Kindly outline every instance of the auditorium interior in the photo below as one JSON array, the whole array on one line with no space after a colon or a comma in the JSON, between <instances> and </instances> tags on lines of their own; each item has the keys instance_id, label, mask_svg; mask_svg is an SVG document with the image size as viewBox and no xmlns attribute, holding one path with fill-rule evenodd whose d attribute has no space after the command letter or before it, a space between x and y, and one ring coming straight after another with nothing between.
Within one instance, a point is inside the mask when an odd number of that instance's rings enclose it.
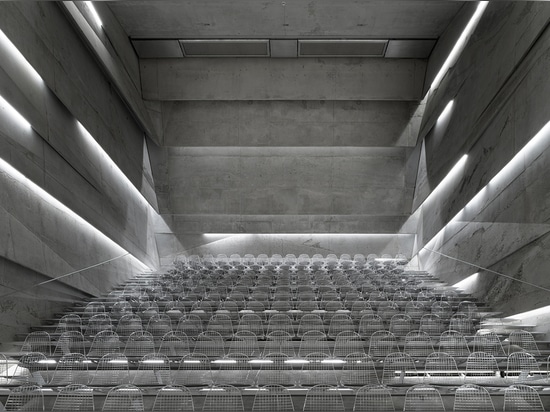
<instances>
[{"instance_id":1,"label":"auditorium interior","mask_svg":"<svg viewBox=\"0 0 550 412\"><path fill-rule=\"evenodd\" d=\"M343 411L550 411L550 255L550 1L348 0L110 0L106 1L0 1L0 410L15 411Z\"/></svg>"}]
</instances>

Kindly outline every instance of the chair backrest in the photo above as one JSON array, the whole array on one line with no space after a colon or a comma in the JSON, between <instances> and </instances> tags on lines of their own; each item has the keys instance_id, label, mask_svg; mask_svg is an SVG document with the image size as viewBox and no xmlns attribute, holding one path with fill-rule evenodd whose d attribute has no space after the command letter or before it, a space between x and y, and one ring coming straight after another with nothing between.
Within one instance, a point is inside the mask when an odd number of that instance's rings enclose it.
<instances>
[{"instance_id":1,"label":"chair backrest","mask_svg":"<svg viewBox=\"0 0 550 412\"><path fill-rule=\"evenodd\" d=\"M489 392L483 387L472 384L466 384L458 387L455 393L454 410L457 411L494 411L495 409Z\"/></svg>"},{"instance_id":2,"label":"chair backrest","mask_svg":"<svg viewBox=\"0 0 550 412\"><path fill-rule=\"evenodd\" d=\"M49 356L51 349L51 340L50 336L47 332L43 331L35 331L28 334L21 349L22 352L39 352Z\"/></svg>"},{"instance_id":3,"label":"chair backrest","mask_svg":"<svg viewBox=\"0 0 550 412\"><path fill-rule=\"evenodd\" d=\"M439 341L439 351L442 352L448 353L449 355L461 357L464 356L468 356L470 352L468 345L464 337L460 332L453 330L449 330L441 333Z\"/></svg>"},{"instance_id":4,"label":"chair backrest","mask_svg":"<svg viewBox=\"0 0 550 412\"><path fill-rule=\"evenodd\" d=\"M355 412L380 411L395 411L395 408L392 399L390 390L385 385L372 384L374 385L366 385L358 389L355 398L353 410Z\"/></svg>"},{"instance_id":5,"label":"chair backrest","mask_svg":"<svg viewBox=\"0 0 550 412\"><path fill-rule=\"evenodd\" d=\"M504 396L504 411L543 411L545 410L537 390L527 385L517 384L506 388Z\"/></svg>"},{"instance_id":6,"label":"chair backrest","mask_svg":"<svg viewBox=\"0 0 550 412\"><path fill-rule=\"evenodd\" d=\"M516 352L509 355L507 361L507 378L512 379L519 383L526 381L532 378L534 372L538 374L540 370L538 362L534 356L526 352Z\"/></svg>"},{"instance_id":7,"label":"chair backrest","mask_svg":"<svg viewBox=\"0 0 550 412\"><path fill-rule=\"evenodd\" d=\"M185 355L190 353L189 340L187 336L184 332L176 331L170 331L165 334L161 339L159 348L158 353L171 357L176 357L180 358Z\"/></svg>"},{"instance_id":8,"label":"chair backrest","mask_svg":"<svg viewBox=\"0 0 550 412\"><path fill-rule=\"evenodd\" d=\"M256 377L256 385L258 386L271 385L294 386L296 382L296 375L293 370L293 366L289 363L290 357L284 353L269 353L261 360L260 369Z\"/></svg>"},{"instance_id":9,"label":"chair backrest","mask_svg":"<svg viewBox=\"0 0 550 412\"><path fill-rule=\"evenodd\" d=\"M302 337L306 333L310 331L314 331L325 332L325 328L324 323L320 316L316 314L306 314L301 317L298 328L297 335L298 337Z\"/></svg>"},{"instance_id":10,"label":"chair backrest","mask_svg":"<svg viewBox=\"0 0 550 412\"><path fill-rule=\"evenodd\" d=\"M121 343L118 334L109 329L98 332L94 337L88 353L88 357L101 357L109 353L116 353L120 352L121 347Z\"/></svg>"},{"instance_id":11,"label":"chair backrest","mask_svg":"<svg viewBox=\"0 0 550 412\"><path fill-rule=\"evenodd\" d=\"M445 411L445 408L439 392L436 388L430 385L419 384L411 387L407 390L404 403L404 411Z\"/></svg>"},{"instance_id":12,"label":"chair backrest","mask_svg":"<svg viewBox=\"0 0 550 412\"><path fill-rule=\"evenodd\" d=\"M236 412L240 412L244 411L244 407L241 393L239 389L231 385L218 385L210 387L206 393L203 408L203 412L217 412L221 411Z\"/></svg>"},{"instance_id":13,"label":"chair backrest","mask_svg":"<svg viewBox=\"0 0 550 412\"><path fill-rule=\"evenodd\" d=\"M276 410L279 411L293 412L295 410L291 395L288 389L280 385L272 384L274 385L266 385L260 388L260 390L256 392L253 403L252 412L271 412Z\"/></svg>"},{"instance_id":14,"label":"chair backrest","mask_svg":"<svg viewBox=\"0 0 550 412\"><path fill-rule=\"evenodd\" d=\"M85 385L77 384L72 384L63 388L59 391L51 411L60 411L64 412L69 411L95 411L93 389Z\"/></svg>"},{"instance_id":15,"label":"chair backrest","mask_svg":"<svg viewBox=\"0 0 550 412\"><path fill-rule=\"evenodd\" d=\"M81 332L76 330L71 330L62 332L57 341L53 356L60 356L65 355L71 353L85 353L84 338Z\"/></svg>"},{"instance_id":16,"label":"chair backrest","mask_svg":"<svg viewBox=\"0 0 550 412\"><path fill-rule=\"evenodd\" d=\"M356 332L350 331L343 331L336 336L333 353L334 357L344 357L352 353L365 352L364 342L360 335Z\"/></svg>"},{"instance_id":17,"label":"chair backrest","mask_svg":"<svg viewBox=\"0 0 550 412\"><path fill-rule=\"evenodd\" d=\"M89 380L88 369L88 361L85 355L78 353L63 355L57 362L55 371L50 382L51 385L87 384Z\"/></svg>"},{"instance_id":18,"label":"chair backrest","mask_svg":"<svg viewBox=\"0 0 550 412\"><path fill-rule=\"evenodd\" d=\"M331 359L330 355L323 353L310 353L305 357L305 361L302 365L302 372L300 376L300 385L305 386L310 386L320 384L337 385L337 379L334 368L334 359Z\"/></svg>"},{"instance_id":19,"label":"chair backrest","mask_svg":"<svg viewBox=\"0 0 550 412\"><path fill-rule=\"evenodd\" d=\"M133 384L136 385L171 385L171 378L170 359L165 355L152 353L144 356L139 361L138 366L138 370L134 377Z\"/></svg>"},{"instance_id":20,"label":"chair backrest","mask_svg":"<svg viewBox=\"0 0 550 412\"><path fill-rule=\"evenodd\" d=\"M308 412L315 412L320 411L327 412L344 411L345 409L341 394L336 387L330 385L320 384L314 386L307 391L303 407L303 411Z\"/></svg>"},{"instance_id":21,"label":"chair backrest","mask_svg":"<svg viewBox=\"0 0 550 412\"><path fill-rule=\"evenodd\" d=\"M459 372L456 361L453 356L443 352L435 352L426 357L425 368L425 380L431 384L440 383L449 383L462 380L462 376Z\"/></svg>"},{"instance_id":22,"label":"chair backrest","mask_svg":"<svg viewBox=\"0 0 550 412\"><path fill-rule=\"evenodd\" d=\"M32 384L25 384L11 389L4 407L6 411L19 411L23 410L28 411L44 411L44 398L40 386Z\"/></svg>"},{"instance_id":23,"label":"chair backrest","mask_svg":"<svg viewBox=\"0 0 550 412\"><path fill-rule=\"evenodd\" d=\"M109 390L105 399L102 410L105 412L144 411L144 407L142 391L137 386L126 384L128 385L119 385Z\"/></svg>"},{"instance_id":24,"label":"chair backrest","mask_svg":"<svg viewBox=\"0 0 550 412\"><path fill-rule=\"evenodd\" d=\"M369 355L374 358L383 358L390 354L398 351L397 341L394 335L390 332L385 330L381 330L376 332L371 335L369 346Z\"/></svg>"},{"instance_id":25,"label":"chair backrest","mask_svg":"<svg viewBox=\"0 0 550 412\"><path fill-rule=\"evenodd\" d=\"M159 389L154 400L152 411L156 412L171 411L194 411L194 405L193 398L189 389L183 386L174 386L168 385Z\"/></svg>"},{"instance_id":26,"label":"chair backrest","mask_svg":"<svg viewBox=\"0 0 550 412\"><path fill-rule=\"evenodd\" d=\"M213 384L213 380L211 366L209 357L207 355L198 353L194 353L183 356L179 364L177 372L174 373L174 384L189 386L208 386Z\"/></svg>"},{"instance_id":27,"label":"chair backrest","mask_svg":"<svg viewBox=\"0 0 550 412\"><path fill-rule=\"evenodd\" d=\"M477 331L475 337L474 335L473 348L474 352L485 352L490 354L494 356L506 356L503 348L499 338L495 331L488 329L481 329Z\"/></svg>"},{"instance_id":28,"label":"chair backrest","mask_svg":"<svg viewBox=\"0 0 550 412\"><path fill-rule=\"evenodd\" d=\"M298 356L304 357L311 353L316 353L320 352L325 354L330 355L330 350L328 345L327 338L326 334L320 331L312 330L307 332L302 335L298 353Z\"/></svg>"},{"instance_id":29,"label":"chair backrest","mask_svg":"<svg viewBox=\"0 0 550 412\"><path fill-rule=\"evenodd\" d=\"M530 332L523 330L513 331L509 334L508 340L509 342L509 354L518 351L518 346L522 350L530 353L535 356L540 356L540 352L536 342L533 336Z\"/></svg>"},{"instance_id":30,"label":"chair backrest","mask_svg":"<svg viewBox=\"0 0 550 412\"><path fill-rule=\"evenodd\" d=\"M341 378L341 383L345 385L352 386L377 385L379 382L374 362L371 357L363 352L358 352L354 353L351 353L344 358L344 362L342 366Z\"/></svg>"},{"instance_id":31,"label":"chair backrest","mask_svg":"<svg viewBox=\"0 0 550 412\"><path fill-rule=\"evenodd\" d=\"M424 357L429 355L434 351L431 338L426 332L422 331L412 331L406 334L405 341L404 352L407 353L413 357Z\"/></svg>"},{"instance_id":32,"label":"chair backrest","mask_svg":"<svg viewBox=\"0 0 550 412\"><path fill-rule=\"evenodd\" d=\"M115 385L128 384L130 379L129 372L129 365L127 357L120 353L111 353L103 356L99 361L97 365L96 370L91 382L92 385Z\"/></svg>"},{"instance_id":33,"label":"chair backrest","mask_svg":"<svg viewBox=\"0 0 550 412\"><path fill-rule=\"evenodd\" d=\"M416 375L416 366L412 357L405 353L396 352L390 354L385 357L383 369L382 383L387 384L403 383L407 373Z\"/></svg>"}]
</instances>

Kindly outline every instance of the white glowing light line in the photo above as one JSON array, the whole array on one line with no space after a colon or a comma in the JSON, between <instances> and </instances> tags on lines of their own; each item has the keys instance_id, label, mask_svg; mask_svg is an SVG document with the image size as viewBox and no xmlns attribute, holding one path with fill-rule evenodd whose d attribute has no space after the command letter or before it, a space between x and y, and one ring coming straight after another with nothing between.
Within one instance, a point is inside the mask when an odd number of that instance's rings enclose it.
<instances>
[{"instance_id":1,"label":"white glowing light line","mask_svg":"<svg viewBox=\"0 0 550 412\"><path fill-rule=\"evenodd\" d=\"M422 248L422 250L431 249L431 244L435 243L449 225L449 224L457 222L462 213L476 202L480 200L481 195L486 193L489 189L490 185L495 183L512 169L510 165L520 161L525 155L530 154L532 157L537 146L539 154L546 148L542 143L546 140L544 139L550 140L550 121L545 124L521 150L517 152L515 156L492 178L490 182L477 193L472 198L437 234L433 236L431 240Z\"/></svg>"},{"instance_id":2,"label":"white glowing light line","mask_svg":"<svg viewBox=\"0 0 550 412\"><path fill-rule=\"evenodd\" d=\"M96 23L99 27L102 27L103 25L102 21L94 6L92 1L85 1L86 6L90 9L90 12Z\"/></svg>"},{"instance_id":3,"label":"white glowing light line","mask_svg":"<svg viewBox=\"0 0 550 412\"><path fill-rule=\"evenodd\" d=\"M9 116L13 118L20 124L24 127L28 129L31 129L31 124L7 101L0 95L0 109L5 110Z\"/></svg>"},{"instance_id":4,"label":"white glowing light line","mask_svg":"<svg viewBox=\"0 0 550 412\"><path fill-rule=\"evenodd\" d=\"M148 202L143 195L135 186L102 147L89 132L81 123L77 121L77 124L89 144L91 144L109 166L113 170L117 173L118 177L127 184L134 193L140 199L144 202L146 206L150 206Z\"/></svg>"},{"instance_id":5,"label":"white glowing light line","mask_svg":"<svg viewBox=\"0 0 550 412\"><path fill-rule=\"evenodd\" d=\"M13 59L18 60L20 64L24 66L27 70L34 78L38 83L43 83L43 80L36 70L34 68L18 49L4 33L1 29L0 31L0 42L4 44L8 49Z\"/></svg>"},{"instance_id":6,"label":"white glowing light line","mask_svg":"<svg viewBox=\"0 0 550 412\"><path fill-rule=\"evenodd\" d=\"M430 90L436 89L449 68L453 66L463 50L468 39L479 22L479 21L489 2L487 1L480 1L474 13L445 61L431 84Z\"/></svg>"},{"instance_id":7,"label":"white glowing light line","mask_svg":"<svg viewBox=\"0 0 550 412\"><path fill-rule=\"evenodd\" d=\"M550 306L545 306L540 308L520 313L506 317L503 319L517 320L521 320L531 318L545 314L550 313Z\"/></svg>"},{"instance_id":8,"label":"white glowing light line","mask_svg":"<svg viewBox=\"0 0 550 412\"><path fill-rule=\"evenodd\" d=\"M468 292L471 288L473 286L474 286L477 281L479 277L479 272L477 272L451 286L458 288L458 289L462 289Z\"/></svg>"},{"instance_id":9,"label":"white glowing light line","mask_svg":"<svg viewBox=\"0 0 550 412\"><path fill-rule=\"evenodd\" d=\"M110 238L75 212L25 176L20 172L0 157L0 168L26 186L53 206L74 219L81 224L89 228L109 243L120 252L130 253ZM129 254L143 269L151 269L134 256Z\"/></svg>"},{"instance_id":10,"label":"white glowing light line","mask_svg":"<svg viewBox=\"0 0 550 412\"><path fill-rule=\"evenodd\" d=\"M334 237L340 236L351 237L349 236L366 237L384 237L407 236L413 236L413 234L405 234L401 233L397 234L381 233L203 233L203 236L208 237L252 236L271 236L275 237L280 236L335 236Z\"/></svg>"},{"instance_id":11,"label":"white glowing light line","mask_svg":"<svg viewBox=\"0 0 550 412\"><path fill-rule=\"evenodd\" d=\"M422 205L426 204L432 199L458 175L463 169L465 165L468 158L468 154L464 154L458 161L441 181L436 187L428 196L424 201Z\"/></svg>"},{"instance_id":12,"label":"white glowing light line","mask_svg":"<svg viewBox=\"0 0 550 412\"><path fill-rule=\"evenodd\" d=\"M450 113L454 104L454 100L450 100L448 104L447 104L442 112L438 118L437 123L439 123L445 119Z\"/></svg>"}]
</instances>

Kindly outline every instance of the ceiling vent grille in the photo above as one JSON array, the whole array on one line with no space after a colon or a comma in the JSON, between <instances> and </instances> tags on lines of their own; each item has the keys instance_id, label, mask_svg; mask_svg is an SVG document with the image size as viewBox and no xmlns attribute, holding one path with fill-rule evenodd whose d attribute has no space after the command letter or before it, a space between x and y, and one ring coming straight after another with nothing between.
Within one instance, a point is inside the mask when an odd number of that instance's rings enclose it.
<instances>
[{"instance_id":1,"label":"ceiling vent grille","mask_svg":"<svg viewBox=\"0 0 550 412\"><path fill-rule=\"evenodd\" d=\"M298 56L301 57L384 57L385 50L387 44L387 40L299 40Z\"/></svg>"},{"instance_id":2,"label":"ceiling vent grille","mask_svg":"<svg viewBox=\"0 0 550 412\"><path fill-rule=\"evenodd\" d=\"M185 57L269 57L269 40L247 40L222 39L218 40L179 40Z\"/></svg>"}]
</instances>

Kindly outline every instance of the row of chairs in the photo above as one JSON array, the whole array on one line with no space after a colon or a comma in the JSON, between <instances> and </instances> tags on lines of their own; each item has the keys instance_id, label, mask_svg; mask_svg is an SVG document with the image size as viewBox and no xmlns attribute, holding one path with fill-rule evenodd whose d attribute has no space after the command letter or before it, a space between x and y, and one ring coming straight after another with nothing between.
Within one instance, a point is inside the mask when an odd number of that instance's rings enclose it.
<instances>
[{"instance_id":1,"label":"row of chairs","mask_svg":"<svg viewBox=\"0 0 550 412\"><path fill-rule=\"evenodd\" d=\"M207 389L202 407L202 412L245 412L245 407L241 390L231 385L217 385ZM347 410L340 390L334 386L321 384L310 388L306 393L302 409L306 412L334 412ZM86 385L69 385L59 390L51 411L91 411L95 411L94 390ZM256 412L278 411L291 412L296 411L293 399L288 389L277 385L265 385L255 393L251 411ZM164 386L156 392L151 411L193 411L198 410L195 405L196 401L189 389L184 386ZM395 411L394 398L390 389L382 385L370 385L360 388L355 394L352 411ZM109 390L102 406L101 411L145 411L145 404L142 390L134 385L120 385ZM457 388L453 402L453 411L494 411L495 407L490 394L485 388L472 384L466 384ZM422 384L409 387L404 398L404 411L445 411L445 406L440 393L436 387ZM544 411L544 407L537 391L528 385L512 385L504 390L504 411ZM45 411L44 396L40 387L33 385L25 385L12 389L4 406L7 411L33 410L38 411Z\"/></svg>"},{"instance_id":2,"label":"row of chairs","mask_svg":"<svg viewBox=\"0 0 550 412\"><path fill-rule=\"evenodd\" d=\"M279 352L259 358L250 357L242 353L236 353L215 359L199 353L188 354L176 360L162 354L150 353L132 363L138 365L130 368L131 363L124 354L114 353L104 355L96 364L84 355L76 353L65 355L56 361L46 358L42 353L27 353L20 358L12 375L6 376L7 380L32 382L39 385L84 384L108 385L132 382L141 385L170 384L174 381L187 385L207 385L224 380L246 386L259 386L267 384L278 384L286 386L325 384L360 386L367 384L382 383L400 385L417 381L444 384L456 384L464 381L502 384L503 379L514 382L524 382L548 379L548 371L540 369L538 359L526 352L515 352L508 356L506 368L501 370L495 357L485 352L475 352L466 357L465 368L459 370L455 357L443 352L433 352L426 357L423 369L410 354L398 352L389 354L383 359L381 379L377 370L380 366L374 358L362 352L354 352L340 359L322 352L313 352L298 358Z\"/></svg>"},{"instance_id":3,"label":"row of chairs","mask_svg":"<svg viewBox=\"0 0 550 412\"><path fill-rule=\"evenodd\" d=\"M457 331L445 331L439 335L437 340L429 334L420 330L407 332L402 341L390 331L380 330L374 332L367 338L352 330L338 331L333 341L320 329L312 329L303 332L296 344L291 334L284 330L276 330L267 334L265 340L259 341L257 335L251 330L241 330L226 337L214 329L190 335L180 330L166 332L158 341L150 332L139 330L132 332L124 342L115 331L105 330L97 333L91 342L86 340L80 332L74 331L62 333L55 343L54 357L72 353L84 354L95 359L107 353L123 351L127 356L139 356L153 352L174 356L181 356L193 352L203 353L209 356L222 357L227 353L238 352L257 357L263 353L282 352L292 356L297 354L301 356L311 352L321 352L338 356L344 356L353 352L367 352L374 357L383 357L390 353L402 351L414 357L425 357L434 351L437 344L439 350L460 357L469 356L470 347L464 335ZM526 351L536 356L542 355L531 333L526 331L513 331L507 339L506 352L497 334L493 331L481 330L473 338L472 348L474 352L485 352L497 357L504 357L514 352ZM49 357L52 343L47 332L37 331L29 334L22 348L22 352L39 352Z\"/></svg>"}]
</instances>

